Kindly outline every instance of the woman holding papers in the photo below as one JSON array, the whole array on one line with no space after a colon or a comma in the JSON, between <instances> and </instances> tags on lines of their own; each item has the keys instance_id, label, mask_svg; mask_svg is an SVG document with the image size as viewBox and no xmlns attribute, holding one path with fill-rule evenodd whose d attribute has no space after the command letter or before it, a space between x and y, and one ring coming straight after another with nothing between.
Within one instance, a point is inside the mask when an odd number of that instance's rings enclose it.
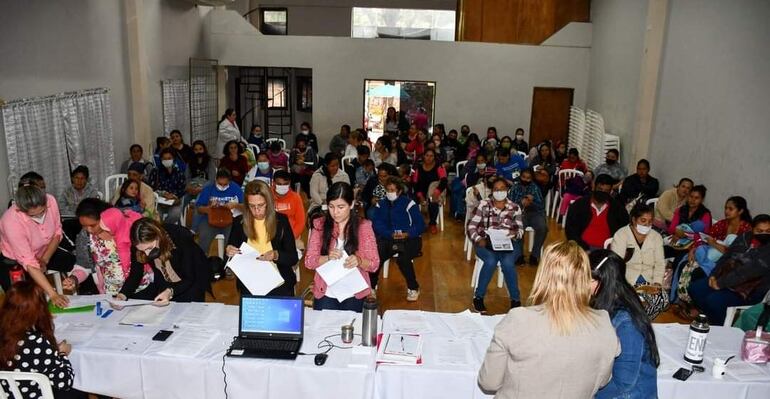
<instances>
[{"instance_id":1,"label":"woman holding papers","mask_svg":"<svg viewBox=\"0 0 770 399\"><path fill-rule=\"evenodd\" d=\"M523 232L522 212L518 205L507 198L508 192L508 184L504 178L494 178L492 185L492 196L480 201L468 223L467 230L468 237L475 245L477 257L483 264L479 274L478 281L473 300L473 309L480 313L487 313L483 300L487 287L491 280L498 265L501 267L509 293L511 301L511 308L521 306L515 262L521 254L521 247L520 242Z\"/></svg>"},{"instance_id":2,"label":"woman holding papers","mask_svg":"<svg viewBox=\"0 0 770 399\"><path fill-rule=\"evenodd\" d=\"M529 306L512 309L495 328L494 335L479 372L478 384L486 393L495 393L496 398L592 398L596 392L610 381L614 358L621 352L616 333L605 310L593 310L589 305L591 294L591 270L588 257L575 241L563 241L548 246L545 250L537 271L529 299Z\"/></svg>"},{"instance_id":3,"label":"woman holding papers","mask_svg":"<svg viewBox=\"0 0 770 399\"><path fill-rule=\"evenodd\" d=\"M260 254L255 260L255 267L265 267L264 263L260 265L256 261L270 262L275 264L284 282L265 294L271 296L294 296L294 287L296 283L296 277L292 268L299 262L293 233L288 218L275 210L275 206L270 187L264 181L254 180L247 184L244 191L244 196L246 204L242 223L234 223L230 235L226 249L226 256L232 257L242 252L239 248L242 244L246 243ZM259 294L250 292L239 279L238 286L242 293L251 294Z\"/></svg>"},{"instance_id":4,"label":"woman holding papers","mask_svg":"<svg viewBox=\"0 0 770 399\"><path fill-rule=\"evenodd\" d=\"M368 273L377 271L379 264L379 259L376 241L371 222L360 218L353 210L354 196L352 187L347 182L337 182L332 185L325 196L328 210L323 216L314 220L306 252L305 265L308 269L316 270L313 287L314 300L314 310L328 309L362 311L363 299L371 292ZM330 286L322 275L335 276L334 281ZM346 272L351 269L356 269L356 272Z\"/></svg>"},{"instance_id":5,"label":"woman holding papers","mask_svg":"<svg viewBox=\"0 0 770 399\"><path fill-rule=\"evenodd\" d=\"M150 218L143 218L135 221L131 228L131 239L132 245L136 250L135 255L138 263L151 265L155 274L154 281L158 294L155 298L156 303L166 304L172 299L177 302L205 302L205 291L210 287L211 275L211 269L206 255L195 242L192 233L186 228L172 224L162 224Z\"/></svg>"}]
</instances>

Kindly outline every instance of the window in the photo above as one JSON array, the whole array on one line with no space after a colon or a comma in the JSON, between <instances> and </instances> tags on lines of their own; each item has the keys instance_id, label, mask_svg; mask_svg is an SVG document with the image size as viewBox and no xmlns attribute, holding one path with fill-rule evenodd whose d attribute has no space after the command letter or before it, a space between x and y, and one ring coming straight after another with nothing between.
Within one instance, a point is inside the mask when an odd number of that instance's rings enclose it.
<instances>
[{"instance_id":1,"label":"window","mask_svg":"<svg viewBox=\"0 0 770 399\"><path fill-rule=\"evenodd\" d=\"M287 78L280 77L282 78L268 78L267 83L267 104L268 108L277 109L286 108L286 101L287 97L286 93L287 83Z\"/></svg>"},{"instance_id":2,"label":"window","mask_svg":"<svg viewBox=\"0 0 770 399\"><path fill-rule=\"evenodd\" d=\"M455 41L455 11L449 10L390 9L382 8L368 8L354 7L352 13L352 38L390 38L451 41Z\"/></svg>"},{"instance_id":3,"label":"window","mask_svg":"<svg viewBox=\"0 0 770 399\"><path fill-rule=\"evenodd\" d=\"M260 10L261 18L260 30L262 34L269 35L287 35L287 8L263 8Z\"/></svg>"},{"instance_id":4,"label":"window","mask_svg":"<svg viewBox=\"0 0 770 399\"><path fill-rule=\"evenodd\" d=\"M297 86L297 110L305 112L312 112L312 78L305 76L301 76L296 78Z\"/></svg>"},{"instance_id":5,"label":"window","mask_svg":"<svg viewBox=\"0 0 770 399\"><path fill-rule=\"evenodd\" d=\"M398 129L402 131L408 129L408 125L412 123L416 124L418 128L425 128L432 132L435 110L435 82L371 80L367 79L364 83L364 119L365 127L370 133L370 139L374 141L386 130ZM399 117L389 125L387 119L387 111L389 107L393 107ZM399 115L403 110L403 118Z\"/></svg>"}]
</instances>

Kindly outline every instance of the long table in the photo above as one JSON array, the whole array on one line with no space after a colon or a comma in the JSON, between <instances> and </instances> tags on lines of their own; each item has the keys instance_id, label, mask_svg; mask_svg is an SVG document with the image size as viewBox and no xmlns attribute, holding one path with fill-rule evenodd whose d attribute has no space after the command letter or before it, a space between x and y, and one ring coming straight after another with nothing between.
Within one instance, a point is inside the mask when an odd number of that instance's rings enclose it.
<instances>
[{"instance_id":1,"label":"long table","mask_svg":"<svg viewBox=\"0 0 770 399\"><path fill-rule=\"evenodd\" d=\"M75 387L84 391L122 398L225 398L225 377L228 398L376 398L380 399L419 398L490 398L476 384L477 374L495 327L504 315L482 316L465 312L457 314L397 310L385 312L380 330L386 333L413 332L423 335L422 365L417 366L375 365L375 355L372 349L332 349L325 366L314 366L313 356L299 356L295 361L227 358L223 356L237 332L238 307L213 303L172 304L159 325L137 327L118 324L128 310L114 313L104 320L93 313L63 314L56 316L56 337L73 343L71 359L76 372ZM709 335L704 365L707 373L695 374L686 382L674 380L671 376L677 368L686 366L681 357L689 326L676 324L654 325L662 360L658 376L659 398L770 398L770 366L759 367L766 377L762 381L741 382L727 374L722 381L711 378L710 371L714 357L738 354L743 332L734 328L714 327ZM301 352L313 354L319 352L318 343L328 336L339 334L340 327L355 318L355 333L361 333L361 315L348 312L307 310L305 320L305 336ZM211 338L206 344L191 349L191 353L168 353L171 347L186 340L192 334ZM151 338L160 328L175 331L166 342L151 342ZM344 346L337 336L330 338L336 345ZM732 360L730 365L741 364L740 360ZM77 301L89 301L88 297L81 297ZM352 344L360 342L358 335Z\"/></svg>"}]
</instances>

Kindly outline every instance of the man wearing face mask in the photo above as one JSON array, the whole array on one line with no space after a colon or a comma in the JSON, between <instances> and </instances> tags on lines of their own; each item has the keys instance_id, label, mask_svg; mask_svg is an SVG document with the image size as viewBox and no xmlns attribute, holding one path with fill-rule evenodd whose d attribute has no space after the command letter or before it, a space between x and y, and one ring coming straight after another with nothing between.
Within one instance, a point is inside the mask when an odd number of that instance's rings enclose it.
<instances>
[{"instance_id":1,"label":"man wearing face mask","mask_svg":"<svg viewBox=\"0 0 770 399\"><path fill-rule=\"evenodd\" d=\"M413 260L421 250L421 235L425 229L425 224L418 205L404 194L402 180L396 177L388 177L385 182L386 196L375 206L372 217L373 227L376 236L380 263L378 270L370 273L371 286L376 289L380 271L383 267L384 263L396 254L399 256L394 259L406 281L407 291L406 300L410 302L418 301L419 295L419 287L414 269Z\"/></svg>"},{"instance_id":2,"label":"man wearing face mask","mask_svg":"<svg viewBox=\"0 0 770 399\"><path fill-rule=\"evenodd\" d=\"M627 170L619 161L619 152L615 149L609 149L606 154L606 159L604 164L598 166L594 171L594 175L597 176L604 174L608 175L617 181L614 185L612 189L615 190L620 186L620 182L627 176Z\"/></svg>"},{"instance_id":3,"label":"man wearing face mask","mask_svg":"<svg viewBox=\"0 0 770 399\"><path fill-rule=\"evenodd\" d=\"M528 143L524 139L524 130L521 128L516 128L515 135L513 143L513 149L519 152L528 153L529 149Z\"/></svg>"},{"instance_id":4,"label":"man wearing face mask","mask_svg":"<svg viewBox=\"0 0 770 399\"><path fill-rule=\"evenodd\" d=\"M228 239L232 225L224 227L217 227L211 226L208 222L208 216L209 212L212 207L227 207L232 213L234 219L242 214L243 191L239 185L232 181L229 171L225 169L218 169L215 182L207 184L200 193L196 201L197 213L196 217L199 224L199 244L203 251L208 254L210 243L218 233L225 235L225 242Z\"/></svg>"},{"instance_id":5,"label":"man wearing face mask","mask_svg":"<svg viewBox=\"0 0 770 399\"><path fill-rule=\"evenodd\" d=\"M312 148L314 153L318 155L318 151L317 136L313 133L312 133L310 124L307 122L302 122L300 129L300 133L296 137L297 139L301 137L305 139L309 147Z\"/></svg>"},{"instance_id":6,"label":"man wearing face mask","mask_svg":"<svg viewBox=\"0 0 770 399\"><path fill-rule=\"evenodd\" d=\"M264 150L264 139L262 130L261 126L257 124L253 126L250 134L248 138L248 143L255 145L262 151Z\"/></svg>"},{"instance_id":7,"label":"man wearing face mask","mask_svg":"<svg viewBox=\"0 0 770 399\"><path fill-rule=\"evenodd\" d=\"M581 247L587 250L602 249L605 241L614 235L617 230L629 223L629 217L624 206L610 196L610 192L617 181L607 174L597 175L594 185L594 190L591 195L579 199L569 206L565 226L565 234L567 239L576 241Z\"/></svg>"},{"instance_id":8,"label":"man wearing face mask","mask_svg":"<svg viewBox=\"0 0 770 399\"><path fill-rule=\"evenodd\" d=\"M762 214L755 217L752 222L753 230L739 235L720 259L710 277L692 281L689 286L688 291L695 304L708 318L710 324L719 325L724 323L727 308L733 306L753 305L760 302L770 288L770 240L770 215Z\"/></svg>"},{"instance_id":9,"label":"man wearing face mask","mask_svg":"<svg viewBox=\"0 0 770 399\"><path fill-rule=\"evenodd\" d=\"M306 213L302 199L299 194L291 189L291 177L289 173L283 170L275 171L271 187L276 211L287 216L295 239L295 246L299 249L304 249L304 243L301 238L306 226Z\"/></svg>"},{"instance_id":10,"label":"man wearing face mask","mask_svg":"<svg viewBox=\"0 0 770 399\"><path fill-rule=\"evenodd\" d=\"M532 266L538 266L538 257L548 232L548 229L545 217L543 196L538 186L533 182L534 178L534 172L530 167L522 171L517 181L509 191L508 198L519 205L523 211L523 224L525 228L530 227L534 230L534 237L531 251L528 263ZM517 261L517 264L524 264L523 252Z\"/></svg>"}]
</instances>

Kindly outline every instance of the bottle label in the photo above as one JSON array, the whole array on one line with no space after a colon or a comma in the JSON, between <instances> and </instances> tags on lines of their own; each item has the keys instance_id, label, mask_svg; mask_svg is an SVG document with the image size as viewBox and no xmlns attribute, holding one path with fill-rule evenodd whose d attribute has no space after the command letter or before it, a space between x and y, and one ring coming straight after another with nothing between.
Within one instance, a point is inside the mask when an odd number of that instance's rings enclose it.
<instances>
[{"instance_id":1,"label":"bottle label","mask_svg":"<svg viewBox=\"0 0 770 399\"><path fill-rule=\"evenodd\" d=\"M706 345L707 333L696 332L691 330L689 334L688 340L685 352L685 360L692 362L696 362L700 363L703 359L704 350Z\"/></svg>"}]
</instances>

